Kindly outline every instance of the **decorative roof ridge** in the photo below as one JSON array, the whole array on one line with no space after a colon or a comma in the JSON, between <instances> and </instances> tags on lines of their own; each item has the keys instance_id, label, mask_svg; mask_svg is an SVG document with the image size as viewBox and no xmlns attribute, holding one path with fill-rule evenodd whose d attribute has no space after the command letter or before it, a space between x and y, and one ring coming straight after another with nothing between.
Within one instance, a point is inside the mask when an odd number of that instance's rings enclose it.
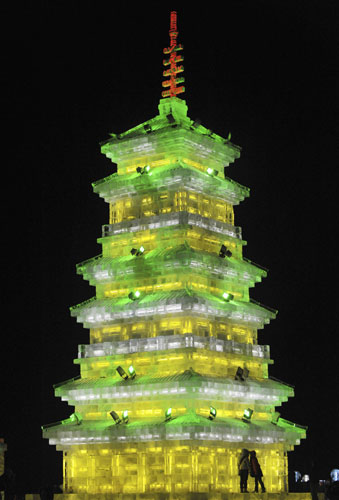
<instances>
[{"instance_id":1,"label":"decorative roof ridge","mask_svg":"<svg viewBox=\"0 0 339 500\"><path fill-rule=\"evenodd\" d=\"M163 166L161 170L161 177L164 171L182 170L182 171L196 174L202 176L202 175L214 182L222 182L226 181L238 187L242 190L250 191L250 188L241 184L238 182L227 176L212 176L205 171L199 170L183 159L178 159L176 161ZM137 179L141 182L144 182L148 180L148 176L141 176L136 170L128 174L120 175L116 172L115 172L105 177L92 182L91 184L93 188L95 188L100 185L111 181L121 182L125 183L131 180ZM152 172L152 176L156 176L159 172L156 167ZM149 163L152 165L152 162Z\"/></svg>"},{"instance_id":2,"label":"decorative roof ridge","mask_svg":"<svg viewBox=\"0 0 339 500\"><path fill-rule=\"evenodd\" d=\"M134 428L142 428L150 426L155 430L161 426L162 427L181 425L203 425L206 431L206 427L212 427L216 428L225 426L230 427L236 427L243 429L252 429L256 427L264 431L293 432L300 434L304 434L307 427L296 424L280 418L277 424L273 424L270 420L259 420L251 419L251 424L245 423L241 418L221 417L217 417L217 419L211 420L204 416L193 412L187 412L186 414L180 415L165 422L163 418L156 418L148 420L139 420L130 422L125 426L117 425L109 420L83 420L80 425L75 422L68 421L63 424L63 435L67 428L72 428L72 432L75 430L80 433L84 430L99 431L107 430L125 432L129 430L132 432ZM44 434L51 434L62 422L60 421L44 429Z\"/></svg>"},{"instance_id":3,"label":"decorative roof ridge","mask_svg":"<svg viewBox=\"0 0 339 500\"><path fill-rule=\"evenodd\" d=\"M105 146L116 143L120 143L130 139L141 137L149 134L160 133L169 128L181 128L215 140L238 152L242 152L242 147L231 142L230 138L230 134L225 138L202 125L198 119L194 120L187 116L187 107L184 101L177 98L169 98L167 99L162 99L159 104L159 114L152 118L121 133L110 133L110 138L100 142L101 150L103 153ZM180 106L174 99L180 102Z\"/></svg>"},{"instance_id":4,"label":"decorative roof ridge","mask_svg":"<svg viewBox=\"0 0 339 500\"><path fill-rule=\"evenodd\" d=\"M153 293L149 293L142 295L139 299L132 301L128 297L112 298L98 298L94 296L80 303L70 307L71 313L86 306L105 307L105 304L110 305L110 308L119 307L123 306L127 308L137 309L139 304L143 307L147 307L151 302L158 302L154 297L159 297L159 301L168 300L175 305L179 299L185 298L193 304L198 304L199 302L205 304L211 303L226 306L235 309L239 306L239 307L259 310L266 313L271 318L275 318L277 311L261 304L255 302L235 300L234 298L226 300L221 297L216 296L206 292L202 292L190 289L185 288L177 290L169 291L164 291Z\"/></svg>"},{"instance_id":5,"label":"decorative roof ridge","mask_svg":"<svg viewBox=\"0 0 339 500\"><path fill-rule=\"evenodd\" d=\"M219 264L221 269L228 268L241 272L246 271L256 276L264 277L268 276L266 270L252 263L245 260L236 259L232 257L225 259L221 259L216 255L203 250L197 250L193 248L185 240L185 243L176 245L170 248L156 248L146 252L143 256L143 260L146 264L150 264L146 261L154 262L160 255L167 261L184 259L185 258L195 258L200 262L204 263L208 260ZM105 270L109 267L112 270L118 268L122 271L121 265L125 269L128 267L136 267L135 257L130 255L115 257L103 257L101 253L100 255L87 260L76 265L77 273L83 276L85 267L96 265L104 266ZM253 299L250 299L252 303L262 305ZM140 263L140 259L136 262ZM184 261L183 265L187 265Z\"/></svg>"},{"instance_id":6,"label":"decorative roof ridge","mask_svg":"<svg viewBox=\"0 0 339 500\"><path fill-rule=\"evenodd\" d=\"M55 385L54 389L61 393L65 390L73 390L77 387L85 391L86 387L90 389L97 387L121 387L152 384L158 384L174 382L179 382L183 385L186 381L195 380L199 380L200 384L210 383L235 386L241 388L247 387L247 391L255 390L256 387L265 388L283 388L290 393L293 393L293 387L280 381L271 380L270 378L264 379L257 379L249 378L244 382L236 380L232 377L213 375L206 375L196 372L192 367L186 370L177 372L167 376L141 375L133 379L122 380L121 378L115 375L106 377L100 377L76 378L65 381Z\"/></svg>"}]
</instances>

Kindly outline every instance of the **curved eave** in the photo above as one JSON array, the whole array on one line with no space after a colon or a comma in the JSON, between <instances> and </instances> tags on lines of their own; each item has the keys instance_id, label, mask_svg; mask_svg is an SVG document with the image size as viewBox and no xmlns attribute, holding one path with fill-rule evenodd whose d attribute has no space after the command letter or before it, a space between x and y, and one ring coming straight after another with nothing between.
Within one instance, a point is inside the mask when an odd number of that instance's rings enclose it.
<instances>
[{"instance_id":1,"label":"curved eave","mask_svg":"<svg viewBox=\"0 0 339 500\"><path fill-rule=\"evenodd\" d=\"M263 446L275 444L283 444L287 446L293 446L300 443L300 439L305 438L305 430L292 425L286 426L275 425L267 421L252 421L248 423L235 419L224 419L218 418L212 421L198 415L187 414L173 419L167 422L160 421L142 422L138 421L117 425L109 421L84 421L79 425L69 424L50 427L43 431L43 437L49 439L50 443L61 446L109 443L121 444L129 442L137 442L164 441L170 443L171 441L202 442L213 444L225 443L229 446L242 447L247 443L251 445Z\"/></svg>"},{"instance_id":2,"label":"curved eave","mask_svg":"<svg viewBox=\"0 0 339 500\"><path fill-rule=\"evenodd\" d=\"M122 175L113 174L105 178L92 183L93 190L108 203L112 203L122 198L139 194L142 195L165 190L189 190L223 200L233 205L237 205L245 198L249 196L249 188L221 175L216 177L200 171L182 161L180 163L172 164L167 164L161 167L151 169L151 175L141 175L135 172L130 174Z\"/></svg>"},{"instance_id":3,"label":"curved eave","mask_svg":"<svg viewBox=\"0 0 339 500\"><path fill-rule=\"evenodd\" d=\"M194 400L230 403L238 402L247 405L256 405L268 407L275 407L294 395L293 388L270 379L259 380L251 379L241 382L231 378L201 375L191 370L186 371L163 377L146 375L137 377L133 380L122 380L119 376L99 378L83 378L67 382L63 385L58 384L55 390L55 394L72 405L93 404L103 400L106 402L110 401L113 405L119 402L172 400L181 401L186 400L188 396Z\"/></svg>"},{"instance_id":4,"label":"curved eave","mask_svg":"<svg viewBox=\"0 0 339 500\"><path fill-rule=\"evenodd\" d=\"M220 165L220 170L232 163L240 156L240 149L228 141L210 132L205 134L200 132L181 122L168 126L154 130L149 134L135 134L133 135L121 134L112 138L102 145L101 152L115 163L126 162L136 157L140 158L144 157L147 158L151 155L157 155L174 151L179 155L193 156L204 161L212 161L215 166Z\"/></svg>"},{"instance_id":5,"label":"curved eave","mask_svg":"<svg viewBox=\"0 0 339 500\"><path fill-rule=\"evenodd\" d=\"M130 255L115 258L107 257L98 258L83 265L77 265L77 272L93 285L107 283L121 279L135 279L139 277L155 277L163 273L165 268L170 272L180 273L188 272L192 275L196 274L209 276L226 281L237 281L250 287L259 282L267 275L265 271L245 261L241 261L232 257L223 259L213 254L201 251L196 251L187 245L179 245L169 249L165 248L155 249L145 253L141 256L137 257Z\"/></svg>"},{"instance_id":6,"label":"curved eave","mask_svg":"<svg viewBox=\"0 0 339 500\"><path fill-rule=\"evenodd\" d=\"M93 298L70 308L71 315L88 328L98 327L121 321L135 320L135 318L151 318L155 316L189 314L197 316L217 318L221 320L227 320L260 328L276 317L276 311L270 310L250 302L231 301L227 302L208 293L200 294L185 289L171 292L161 292L154 294L146 294L134 302L127 298L113 299L99 299Z\"/></svg>"},{"instance_id":7,"label":"curved eave","mask_svg":"<svg viewBox=\"0 0 339 500\"><path fill-rule=\"evenodd\" d=\"M194 121L187 116L188 109L184 100L176 98L168 98L166 99L161 99L158 107L159 111L158 115L126 131L119 134L110 133L111 138L101 142L102 152L105 154L106 149L121 141L136 138L140 138L156 132L170 130L178 126L192 131L199 136L206 136L222 144L227 144L230 149L238 152L242 149L230 141L230 138L225 139L204 126L198 121ZM171 114L171 120L167 119Z\"/></svg>"}]
</instances>

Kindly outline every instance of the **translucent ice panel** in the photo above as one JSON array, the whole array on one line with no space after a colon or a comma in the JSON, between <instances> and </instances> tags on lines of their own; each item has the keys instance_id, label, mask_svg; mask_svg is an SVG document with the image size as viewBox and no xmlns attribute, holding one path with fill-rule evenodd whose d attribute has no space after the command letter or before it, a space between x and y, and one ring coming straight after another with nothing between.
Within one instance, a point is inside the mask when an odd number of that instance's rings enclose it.
<instances>
[{"instance_id":1,"label":"translucent ice panel","mask_svg":"<svg viewBox=\"0 0 339 500\"><path fill-rule=\"evenodd\" d=\"M82 358L75 360L75 364L80 364L82 378L107 377L111 377L116 375L116 371L120 365L126 368L132 364L136 367L138 376L151 374L161 376L168 376L185 371L189 367L200 374L208 376L227 377L235 378L236 374L239 369L246 370L247 375L242 378L238 377L239 380L244 381L248 378L260 380L268 378L268 369L267 364L272 362L268 359L254 358L234 352L227 353L214 351L202 348L190 347L148 351L128 353L122 353L109 356Z\"/></svg>"},{"instance_id":2,"label":"translucent ice panel","mask_svg":"<svg viewBox=\"0 0 339 500\"><path fill-rule=\"evenodd\" d=\"M197 415L182 415L165 423L164 419L156 425L153 420L148 426L146 423L140 424L117 425L107 422L85 422L80 426L58 426L47 428L44 434L50 440L50 444L66 446L77 444L113 443L125 442L134 443L146 442L175 441L199 442L206 445L210 442L219 443L241 443L241 449L246 442L251 450L257 446L284 444L287 448L294 445L305 437L305 430L293 426L283 427L262 421L254 421L248 424L236 419L211 420Z\"/></svg>"},{"instance_id":3,"label":"translucent ice panel","mask_svg":"<svg viewBox=\"0 0 339 500\"><path fill-rule=\"evenodd\" d=\"M211 136L197 134L194 130L178 127L179 128L168 127L168 122L163 130L158 130L156 134L138 134L133 136L116 139L114 138L102 147L102 152L114 162L118 164L118 170L119 174L128 174L133 172L135 163L137 158L139 164L149 164L149 158L153 156L160 160L167 160L172 157L180 159L188 159L203 166L204 171L207 167L215 168L223 174L223 168L240 156L239 150L235 147L217 140Z\"/></svg>"},{"instance_id":4,"label":"translucent ice panel","mask_svg":"<svg viewBox=\"0 0 339 500\"><path fill-rule=\"evenodd\" d=\"M163 336L192 334L206 338L210 337L217 338L221 340L230 340L240 343L248 344L252 345L257 343L257 331L255 328L231 322L227 320L219 318L210 318L196 317L189 315L180 316L172 315L166 315L168 316L145 319L131 322L122 321L90 329L90 343L101 343L107 341L161 337Z\"/></svg>"},{"instance_id":5,"label":"translucent ice panel","mask_svg":"<svg viewBox=\"0 0 339 500\"><path fill-rule=\"evenodd\" d=\"M275 317L275 313L252 303L235 301L227 302L218 299L208 294L195 293L184 290L169 292L160 292L156 294L148 294L142 297L137 301L132 301L128 298L92 300L87 301L71 308L71 315L75 317L87 327L97 327L106 324L123 320L142 318L146 319L151 316L183 313L186 314L191 312L195 315L207 318L218 316L221 320L226 318L237 323L260 328L271 319Z\"/></svg>"},{"instance_id":6,"label":"translucent ice panel","mask_svg":"<svg viewBox=\"0 0 339 500\"><path fill-rule=\"evenodd\" d=\"M161 215L154 215L126 221L103 226L103 237L127 233L128 234L137 232L171 227L181 225L190 225L195 226L226 236L233 238L241 239L241 229L225 222L218 221L198 214L194 214L183 210L175 213L168 213Z\"/></svg>"},{"instance_id":7,"label":"translucent ice panel","mask_svg":"<svg viewBox=\"0 0 339 500\"><path fill-rule=\"evenodd\" d=\"M172 224L172 219L170 223L162 227L147 227L143 230L138 231L130 234L123 233L109 237L103 237L97 241L102 244L104 257L113 257L130 256L130 248L143 246L146 252L156 249L163 250L173 247L174 241L176 245L182 245L186 244L195 250L200 251L207 252L219 255L221 247L224 244L232 253L233 257L240 259L242 252L242 247L245 243L241 239L226 235L223 235L208 229L201 228L193 223L184 222L186 218L182 217L182 224Z\"/></svg>"},{"instance_id":8,"label":"translucent ice panel","mask_svg":"<svg viewBox=\"0 0 339 500\"><path fill-rule=\"evenodd\" d=\"M228 340L222 340L211 337L206 338L193 335L173 335L169 336L163 336L152 338L133 339L126 341L107 342L87 345L80 345L78 358L86 358L108 356L146 352L172 350L187 348L206 349L213 351L227 353L232 353L247 356L251 356L265 359L269 359L269 346L261 345L244 344Z\"/></svg>"},{"instance_id":9,"label":"translucent ice panel","mask_svg":"<svg viewBox=\"0 0 339 500\"><path fill-rule=\"evenodd\" d=\"M131 197L122 198L110 203L110 224L118 223L125 221L164 214L183 211L225 223L233 225L234 221L233 206L223 200L191 191L167 191L163 190L160 192L142 194Z\"/></svg>"},{"instance_id":10,"label":"translucent ice panel","mask_svg":"<svg viewBox=\"0 0 339 500\"><path fill-rule=\"evenodd\" d=\"M225 377L206 377L189 370L169 376L149 375L140 376L133 380L123 381L118 377L106 377L98 379L79 379L56 387L55 394L73 405L80 401L111 399L112 404L116 401L126 400L126 403L140 399L143 401L154 400L155 404L157 400L169 399L166 407L173 406L182 398L193 400L207 400L230 402L236 401L249 405L254 402L259 405L265 404L269 406L278 405L293 395L293 388L268 379L262 381L249 379L244 383ZM210 404L206 403L207 409Z\"/></svg>"},{"instance_id":11,"label":"translucent ice panel","mask_svg":"<svg viewBox=\"0 0 339 500\"><path fill-rule=\"evenodd\" d=\"M135 196L139 193L145 193L145 190L153 194L158 192L160 202L161 200L160 195L163 195L165 190L178 191L192 191L198 194L215 197L225 201L232 205L236 205L248 195L249 190L232 180L223 176L217 178L209 176L206 172L205 167L187 159L178 164L164 161L162 162L157 161L149 163L151 170L151 176L137 174L137 165L132 165L128 167L132 172L129 176L112 175L93 184L94 191L110 203L114 203L120 199ZM198 172L191 167L201 168L202 172ZM155 167L162 166L161 172Z\"/></svg>"},{"instance_id":12,"label":"translucent ice panel","mask_svg":"<svg viewBox=\"0 0 339 500\"><path fill-rule=\"evenodd\" d=\"M213 500L221 500L221 493L239 493L239 477L237 471L237 464L241 451L241 445L234 444L232 447L216 446L209 442L196 444L164 443L158 441L136 446L130 444L122 445L114 449L110 444L98 444L89 446L69 446L64 457L64 492L97 494L112 493L118 494L137 491L155 495L157 491L166 491L180 496L180 500L189 500L189 492L206 493L213 496ZM286 490L287 478L287 462L286 453L282 444L275 444L270 451L256 445L258 460L262 467L266 489L270 493L282 492ZM249 490L254 488L254 480L249 478ZM161 499L161 492L158 497L152 496L153 500Z\"/></svg>"}]
</instances>

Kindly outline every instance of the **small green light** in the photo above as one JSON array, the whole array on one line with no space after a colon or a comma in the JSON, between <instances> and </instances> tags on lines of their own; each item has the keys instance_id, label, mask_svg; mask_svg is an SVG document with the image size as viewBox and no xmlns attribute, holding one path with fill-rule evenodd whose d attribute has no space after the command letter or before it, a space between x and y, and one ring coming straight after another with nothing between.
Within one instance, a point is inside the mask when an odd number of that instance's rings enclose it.
<instances>
[{"instance_id":1,"label":"small green light","mask_svg":"<svg viewBox=\"0 0 339 500\"><path fill-rule=\"evenodd\" d=\"M222 296L225 301L229 301L234 299L234 295L230 294L231 293L224 292Z\"/></svg>"},{"instance_id":2,"label":"small green light","mask_svg":"<svg viewBox=\"0 0 339 500\"><path fill-rule=\"evenodd\" d=\"M146 167L137 167L136 169L137 173L139 173L141 175L146 174L151 175L150 171L151 169L152 168L148 165L144 166Z\"/></svg>"},{"instance_id":3,"label":"small green light","mask_svg":"<svg viewBox=\"0 0 339 500\"><path fill-rule=\"evenodd\" d=\"M127 409L126 411L125 409L122 414L122 419L123 423L127 424L129 420L128 413Z\"/></svg>"},{"instance_id":4,"label":"small green light","mask_svg":"<svg viewBox=\"0 0 339 500\"><path fill-rule=\"evenodd\" d=\"M216 418L217 412L215 408L211 406L210 407L209 419L211 420L214 420Z\"/></svg>"},{"instance_id":5,"label":"small green light","mask_svg":"<svg viewBox=\"0 0 339 500\"><path fill-rule=\"evenodd\" d=\"M132 248L130 252L132 255L139 256L143 254L145 249L144 248L142 245L139 249L133 248Z\"/></svg>"},{"instance_id":6,"label":"small green light","mask_svg":"<svg viewBox=\"0 0 339 500\"><path fill-rule=\"evenodd\" d=\"M131 379L134 379L136 376L136 372L133 366L131 365L128 369L128 373Z\"/></svg>"},{"instance_id":7,"label":"small green light","mask_svg":"<svg viewBox=\"0 0 339 500\"><path fill-rule=\"evenodd\" d=\"M253 413L253 409L249 408L248 408L244 410L243 419L243 420L248 421L250 421L251 417Z\"/></svg>"},{"instance_id":8,"label":"small green light","mask_svg":"<svg viewBox=\"0 0 339 500\"><path fill-rule=\"evenodd\" d=\"M133 300L137 300L140 297L141 293L140 291L133 291L129 293L128 297L129 299L135 301Z\"/></svg>"},{"instance_id":9,"label":"small green light","mask_svg":"<svg viewBox=\"0 0 339 500\"><path fill-rule=\"evenodd\" d=\"M173 408L168 408L165 413L165 421L169 421L171 419L172 409Z\"/></svg>"},{"instance_id":10,"label":"small green light","mask_svg":"<svg viewBox=\"0 0 339 500\"><path fill-rule=\"evenodd\" d=\"M208 175L215 176L219 175L218 174L218 171L209 167L206 171Z\"/></svg>"}]
</instances>

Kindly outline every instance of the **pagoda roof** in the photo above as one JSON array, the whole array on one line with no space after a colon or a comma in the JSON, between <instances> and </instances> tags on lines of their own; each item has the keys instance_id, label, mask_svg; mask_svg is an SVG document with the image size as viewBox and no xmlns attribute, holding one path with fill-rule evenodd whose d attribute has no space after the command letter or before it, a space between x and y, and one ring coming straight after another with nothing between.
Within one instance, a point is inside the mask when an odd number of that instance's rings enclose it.
<instances>
[{"instance_id":1,"label":"pagoda roof","mask_svg":"<svg viewBox=\"0 0 339 500\"><path fill-rule=\"evenodd\" d=\"M233 205L236 205L249 196L250 189L225 176L214 176L210 175L204 171L200 171L194 168L188 161L189 160L174 161L174 163L166 162L159 168L151 168L152 175L141 175L135 171L125 175L119 175L116 173L92 183L94 192L99 194L106 202L111 203L124 197L147 194L147 195L157 191L186 189L209 196L221 199Z\"/></svg>"},{"instance_id":2,"label":"pagoda roof","mask_svg":"<svg viewBox=\"0 0 339 500\"><path fill-rule=\"evenodd\" d=\"M252 301L246 302L234 300L226 301L207 292L198 292L186 289L167 292L161 292L144 294L137 300L133 301L126 297L115 299L98 299L94 297L70 308L71 315L77 318L77 322L83 322L85 326L91 328L98 326L122 321L135 320L135 318L143 318L173 314L192 314L205 317L217 317L221 320L226 319L240 323L253 325L257 328L261 328L271 320L276 317L277 311L266 307Z\"/></svg>"},{"instance_id":3,"label":"pagoda roof","mask_svg":"<svg viewBox=\"0 0 339 500\"><path fill-rule=\"evenodd\" d=\"M177 98L160 99L158 115L120 134L110 134L111 138L101 143L101 151L114 162L120 162L130 157L136 157L136 152L140 156L147 156L159 153L159 146L168 150L174 137L184 132L186 137L185 148L196 142L196 153L204 159L214 158L216 163L226 166L240 156L241 148L207 128L187 116L187 107L185 101ZM175 148L178 152L178 142Z\"/></svg>"},{"instance_id":4,"label":"pagoda roof","mask_svg":"<svg viewBox=\"0 0 339 500\"><path fill-rule=\"evenodd\" d=\"M211 276L219 278L226 281L236 279L242 282L253 284L254 282L258 282L267 275L266 271L248 262L231 257L226 259L222 259L216 255L207 252L195 250L186 243L168 248L157 248L145 253L138 258L130 254L125 256L117 257L97 257L93 259L77 265L77 273L82 275L92 283L102 283L120 279L126 280L127 276L134 279L141 275L144 277L162 274L165 267L169 268L169 272L173 271L177 272L181 269L186 270L190 269L190 273L207 273Z\"/></svg>"},{"instance_id":5,"label":"pagoda roof","mask_svg":"<svg viewBox=\"0 0 339 500\"><path fill-rule=\"evenodd\" d=\"M167 376L160 377L151 373L147 375L142 375L132 379L123 380L118 375L111 377L101 377L83 378L67 381L63 385L58 384L55 390L55 395L67 401L72 405L86 404L101 400L118 402L129 401L152 401L175 398L176 401L185 400L189 394L192 399L220 401L225 402L239 402L246 404L266 405L265 407L279 405L294 394L292 387L270 379L257 380L251 379L241 382L228 377L202 375L190 369Z\"/></svg>"},{"instance_id":6,"label":"pagoda roof","mask_svg":"<svg viewBox=\"0 0 339 500\"><path fill-rule=\"evenodd\" d=\"M228 446L243 447L247 444L261 446L276 444L284 444L289 447L299 443L299 440L305 437L305 428L279 418L277 425L265 420L253 420L249 423L244 422L240 419L222 418L217 417L214 421L189 411L186 415L181 415L166 422L162 419L157 419L137 421L131 421L127 424L115 424L108 421L83 421L78 425L71 423L55 425L44 429L44 437L49 439L51 444L55 444L65 449L68 445L112 443L119 444L134 442L145 443L155 441L165 441L169 444L173 441L183 441L189 443L190 441L203 442L204 444L219 445L224 442Z\"/></svg>"}]
</instances>

